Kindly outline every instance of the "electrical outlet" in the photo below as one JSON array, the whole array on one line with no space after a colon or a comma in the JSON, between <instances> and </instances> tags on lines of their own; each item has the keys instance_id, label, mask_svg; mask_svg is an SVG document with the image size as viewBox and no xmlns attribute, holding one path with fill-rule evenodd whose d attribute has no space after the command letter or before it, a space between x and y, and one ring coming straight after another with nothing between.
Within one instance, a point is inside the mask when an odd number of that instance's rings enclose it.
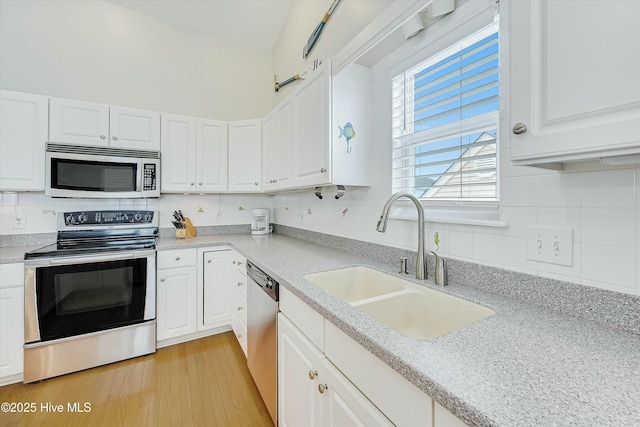
<instances>
[{"instance_id":1,"label":"electrical outlet","mask_svg":"<svg viewBox=\"0 0 640 427\"><path fill-rule=\"evenodd\" d=\"M567 228L547 227L533 226L526 226L526 258L530 260L554 264L569 266L573 266L573 228Z\"/></svg>"}]
</instances>

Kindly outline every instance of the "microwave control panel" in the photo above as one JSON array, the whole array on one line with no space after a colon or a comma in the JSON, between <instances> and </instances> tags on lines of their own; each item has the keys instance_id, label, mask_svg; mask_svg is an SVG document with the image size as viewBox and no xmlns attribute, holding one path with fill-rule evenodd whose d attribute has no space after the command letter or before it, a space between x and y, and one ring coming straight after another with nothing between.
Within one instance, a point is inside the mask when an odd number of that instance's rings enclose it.
<instances>
[{"instance_id":1,"label":"microwave control panel","mask_svg":"<svg viewBox=\"0 0 640 427\"><path fill-rule=\"evenodd\" d=\"M156 190L157 180L156 163L145 163L143 169L143 191Z\"/></svg>"}]
</instances>

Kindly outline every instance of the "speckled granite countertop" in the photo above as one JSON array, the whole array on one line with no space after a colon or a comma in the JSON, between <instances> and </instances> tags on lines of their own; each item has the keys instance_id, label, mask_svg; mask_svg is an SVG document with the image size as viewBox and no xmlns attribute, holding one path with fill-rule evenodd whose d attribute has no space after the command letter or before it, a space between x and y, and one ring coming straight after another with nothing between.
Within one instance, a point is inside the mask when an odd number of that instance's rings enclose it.
<instances>
[{"instance_id":1,"label":"speckled granite countertop","mask_svg":"<svg viewBox=\"0 0 640 427\"><path fill-rule=\"evenodd\" d=\"M497 314L432 341L419 341L408 338L390 329L303 279L304 274L358 265L366 265L396 276L394 266L286 236L212 235L183 240L160 238L157 250L222 245L231 245L354 339L466 423L481 426L546 426L550 425L613 426L640 426L640 335L609 328L597 323L564 315L454 283L443 289L427 280L426 285L492 308ZM8 248L2 248L0 262L8 262ZM402 277L413 281L412 276Z\"/></svg>"}]
</instances>

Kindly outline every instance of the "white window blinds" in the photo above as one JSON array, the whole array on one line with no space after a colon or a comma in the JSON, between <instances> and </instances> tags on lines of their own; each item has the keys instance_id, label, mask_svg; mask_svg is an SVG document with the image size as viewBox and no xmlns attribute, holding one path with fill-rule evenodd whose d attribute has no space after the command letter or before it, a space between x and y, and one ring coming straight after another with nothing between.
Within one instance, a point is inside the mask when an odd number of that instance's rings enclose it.
<instances>
[{"instance_id":1,"label":"white window blinds","mask_svg":"<svg viewBox=\"0 0 640 427\"><path fill-rule=\"evenodd\" d=\"M468 37L393 79L393 191L407 191L422 199L453 200L497 200L497 139L499 100L498 49L498 24L492 25Z\"/></svg>"}]
</instances>

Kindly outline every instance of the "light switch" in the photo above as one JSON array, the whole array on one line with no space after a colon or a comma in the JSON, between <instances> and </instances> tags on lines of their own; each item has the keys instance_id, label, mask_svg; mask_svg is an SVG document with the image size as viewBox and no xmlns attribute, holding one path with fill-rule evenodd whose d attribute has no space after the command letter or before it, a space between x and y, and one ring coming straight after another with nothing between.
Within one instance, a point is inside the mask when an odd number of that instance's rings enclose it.
<instances>
[{"instance_id":1,"label":"light switch","mask_svg":"<svg viewBox=\"0 0 640 427\"><path fill-rule=\"evenodd\" d=\"M573 265L573 228L526 226L526 258L530 260L554 264L569 266Z\"/></svg>"}]
</instances>

